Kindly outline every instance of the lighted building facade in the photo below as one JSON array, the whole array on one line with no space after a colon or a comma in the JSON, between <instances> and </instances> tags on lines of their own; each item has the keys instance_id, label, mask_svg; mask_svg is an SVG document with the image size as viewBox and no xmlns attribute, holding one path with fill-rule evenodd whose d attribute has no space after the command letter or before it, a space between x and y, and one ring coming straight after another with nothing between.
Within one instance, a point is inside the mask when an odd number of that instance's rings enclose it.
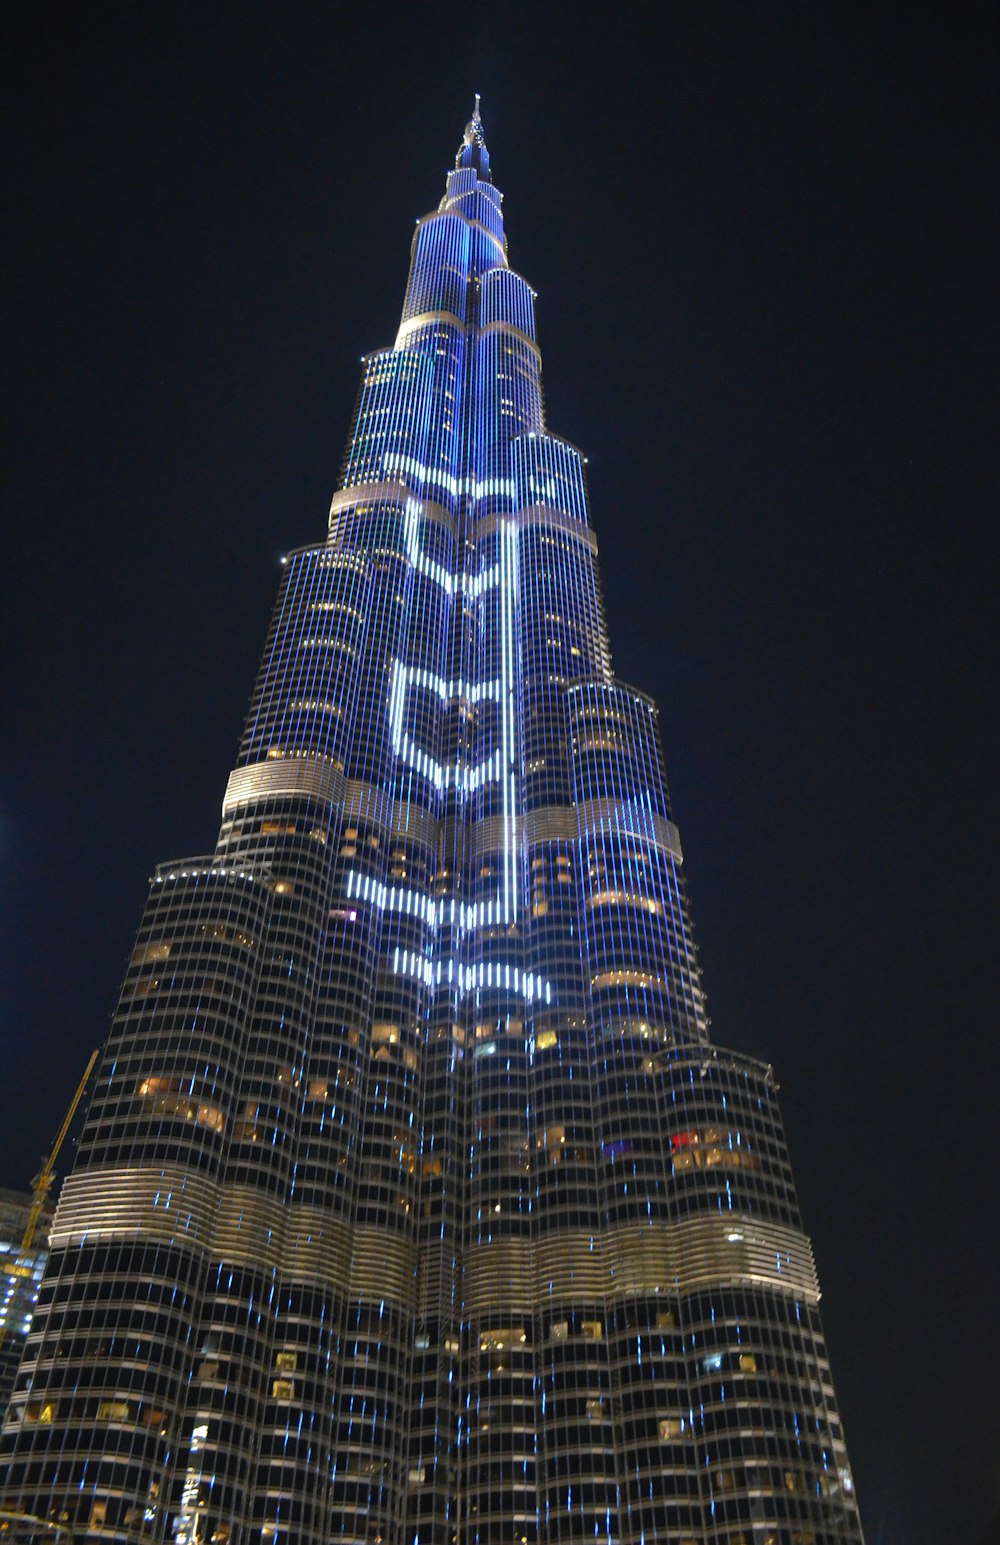
<instances>
[{"instance_id":1,"label":"lighted building facade","mask_svg":"<svg viewBox=\"0 0 1000 1545\"><path fill-rule=\"evenodd\" d=\"M327 540L289 555L214 853L157 870L73 1173L65 1184L52 1235L52 1255L3 1441L5 1506L67 1519L79 1538L300 1545L535 1545L535 1541L652 1545L842 1545L862 1539L820 1325L812 1250L803 1234L770 1069L711 1044L652 701L614 678L581 454L546 430L532 288L508 266L501 212L477 110L438 209L418 223L397 341L367 358Z\"/></svg>"},{"instance_id":2,"label":"lighted building facade","mask_svg":"<svg viewBox=\"0 0 1000 1545\"><path fill-rule=\"evenodd\" d=\"M21 1247L34 1202L33 1194L0 1188L0 1422L7 1407L31 1322L48 1253L48 1228L51 1222L51 1212L47 1209L41 1216L29 1249L25 1251Z\"/></svg>"}]
</instances>

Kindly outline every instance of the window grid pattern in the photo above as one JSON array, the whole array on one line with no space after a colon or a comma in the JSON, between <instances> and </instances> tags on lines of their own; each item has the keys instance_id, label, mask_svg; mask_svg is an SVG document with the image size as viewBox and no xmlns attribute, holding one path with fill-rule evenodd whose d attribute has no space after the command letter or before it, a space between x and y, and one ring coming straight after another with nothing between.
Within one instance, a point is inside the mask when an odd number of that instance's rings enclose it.
<instances>
[{"instance_id":1,"label":"window grid pattern","mask_svg":"<svg viewBox=\"0 0 1000 1545\"><path fill-rule=\"evenodd\" d=\"M215 852L156 872L72 1175L53 1228L52 1252L3 1437L4 1503L72 1524L78 1538L239 1545L535 1545L535 1541L684 1545L858 1545L862 1536L816 1308L818 1290L794 1192L770 1070L712 1046L653 704L614 678L582 455L546 430L532 288L508 267L501 210L477 113L468 127L439 209L418 223L397 342L367 357L326 543L288 554Z\"/></svg>"}]
</instances>

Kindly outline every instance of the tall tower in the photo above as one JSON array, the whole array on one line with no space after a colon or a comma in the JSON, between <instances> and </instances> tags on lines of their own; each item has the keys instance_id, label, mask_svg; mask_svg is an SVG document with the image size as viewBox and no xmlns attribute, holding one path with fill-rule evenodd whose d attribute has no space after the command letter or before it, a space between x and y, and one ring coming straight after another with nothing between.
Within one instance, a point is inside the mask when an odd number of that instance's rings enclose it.
<instances>
[{"instance_id":1,"label":"tall tower","mask_svg":"<svg viewBox=\"0 0 1000 1545\"><path fill-rule=\"evenodd\" d=\"M3 1438L0 1505L71 1524L77 1540L169 1541L176 1545L594 1545L844 1545L862 1538L821 1332L813 1257L800 1222L770 1068L711 1044L653 702L614 677L582 455L546 429L532 287L511 268L477 102L439 207L418 223L396 343L367 357L326 541L289 554L214 854L161 865L154 877L82 1140L51 1231L52 1253Z\"/></svg>"},{"instance_id":2,"label":"tall tower","mask_svg":"<svg viewBox=\"0 0 1000 1545\"><path fill-rule=\"evenodd\" d=\"M47 1230L51 1222L51 1210L46 1208L39 1219L39 1227L27 1251L21 1247L25 1229L33 1210L33 1194L0 1189L0 1423L10 1396L37 1300L39 1283L43 1273L48 1251Z\"/></svg>"}]
</instances>

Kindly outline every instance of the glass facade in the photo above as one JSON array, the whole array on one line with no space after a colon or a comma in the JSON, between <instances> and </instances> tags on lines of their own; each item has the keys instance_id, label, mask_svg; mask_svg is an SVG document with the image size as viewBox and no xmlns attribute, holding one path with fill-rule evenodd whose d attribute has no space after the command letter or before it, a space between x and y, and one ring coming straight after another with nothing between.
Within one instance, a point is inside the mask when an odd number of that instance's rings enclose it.
<instances>
[{"instance_id":1,"label":"glass facade","mask_svg":"<svg viewBox=\"0 0 1000 1545\"><path fill-rule=\"evenodd\" d=\"M240 1545L593 1545L845 1545L862 1537L822 1336L811 1246L803 1234L770 1069L711 1044L653 702L614 677L582 455L546 430L532 288L508 266L501 209L477 108L438 208L418 223L397 341L367 357L326 541L288 555L215 853L162 866L155 875L77 1158L54 1220L51 1257L2 1441L0 1505L66 1522L80 1539Z\"/></svg>"}]
</instances>

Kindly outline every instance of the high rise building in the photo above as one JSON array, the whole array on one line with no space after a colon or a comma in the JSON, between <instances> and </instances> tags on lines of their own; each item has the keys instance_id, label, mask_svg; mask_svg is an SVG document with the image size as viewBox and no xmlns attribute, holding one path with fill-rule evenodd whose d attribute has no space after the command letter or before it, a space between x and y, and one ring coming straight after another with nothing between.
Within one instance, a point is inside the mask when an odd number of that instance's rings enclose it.
<instances>
[{"instance_id":1,"label":"high rise building","mask_svg":"<svg viewBox=\"0 0 1000 1545\"><path fill-rule=\"evenodd\" d=\"M800 1221L770 1068L711 1043L653 702L614 677L582 455L546 430L532 287L511 268L477 105L439 207L418 223L397 340L367 359L326 541L289 554L214 853L157 869L83 1135L52 1229L52 1253L3 1438L3 1506L71 1524L76 1538L195 1545L594 1545L844 1545L862 1538L820 1324L814 1258Z\"/></svg>"},{"instance_id":2,"label":"high rise building","mask_svg":"<svg viewBox=\"0 0 1000 1545\"><path fill-rule=\"evenodd\" d=\"M32 1215L35 1200L32 1194L0 1188L0 1422L8 1403L32 1318L48 1252L48 1228L51 1223L51 1210L47 1209L42 1213L27 1251L22 1247L26 1228Z\"/></svg>"}]
</instances>

